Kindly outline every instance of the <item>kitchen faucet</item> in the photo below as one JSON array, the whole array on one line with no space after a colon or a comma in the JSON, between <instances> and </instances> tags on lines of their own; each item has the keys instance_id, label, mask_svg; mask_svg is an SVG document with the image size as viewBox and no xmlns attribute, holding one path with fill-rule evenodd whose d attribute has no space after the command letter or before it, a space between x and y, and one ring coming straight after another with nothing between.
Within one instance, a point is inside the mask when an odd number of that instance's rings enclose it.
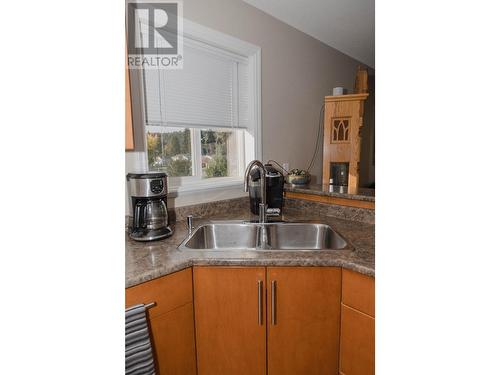
<instances>
[{"instance_id":1,"label":"kitchen faucet","mask_svg":"<svg viewBox=\"0 0 500 375\"><path fill-rule=\"evenodd\" d=\"M245 172L244 179L244 191L248 193L248 189L250 172L255 166L259 169L261 178L260 179L260 191L261 201L259 205L259 223L267 223L267 214L266 191L266 171L264 166L261 161L257 160L252 160L248 165Z\"/></svg>"},{"instance_id":2,"label":"kitchen faucet","mask_svg":"<svg viewBox=\"0 0 500 375\"><path fill-rule=\"evenodd\" d=\"M257 246L262 249L269 249L267 229L265 225L264 225L267 221L267 214L266 191L266 171L264 166L260 160L254 160L248 164L245 172L244 183L244 191L248 192L249 179L251 170L255 167L259 168L260 174L260 191L261 201L259 204L259 224L261 224L258 233L258 242Z\"/></svg>"}]
</instances>

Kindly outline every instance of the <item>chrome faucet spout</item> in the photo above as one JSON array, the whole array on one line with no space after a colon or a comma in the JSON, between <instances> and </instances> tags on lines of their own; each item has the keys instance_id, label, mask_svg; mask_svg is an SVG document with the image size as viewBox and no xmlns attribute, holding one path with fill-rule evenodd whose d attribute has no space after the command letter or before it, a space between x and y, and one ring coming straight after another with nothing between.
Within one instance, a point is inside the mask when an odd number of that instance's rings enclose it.
<instances>
[{"instance_id":1,"label":"chrome faucet spout","mask_svg":"<svg viewBox=\"0 0 500 375\"><path fill-rule=\"evenodd\" d=\"M261 179L260 183L261 201L259 205L259 223L267 223L267 214L266 191L266 171L264 166L261 161L257 160L252 160L248 165L245 172L244 181L244 191L248 192L249 179L251 170L255 167L259 168Z\"/></svg>"}]
</instances>

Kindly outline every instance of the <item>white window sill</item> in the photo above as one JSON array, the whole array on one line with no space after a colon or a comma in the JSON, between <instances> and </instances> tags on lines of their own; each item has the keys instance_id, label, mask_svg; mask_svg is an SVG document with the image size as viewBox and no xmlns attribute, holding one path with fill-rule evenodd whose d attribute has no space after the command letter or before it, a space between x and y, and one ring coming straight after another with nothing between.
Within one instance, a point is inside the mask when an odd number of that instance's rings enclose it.
<instances>
[{"instance_id":1,"label":"white window sill","mask_svg":"<svg viewBox=\"0 0 500 375\"><path fill-rule=\"evenodd\" d=\"M173 198L179 196L183 195L185 193L189 193L204 192L208 190L217 190L232 189L240 187L243 193L243 178L234 178L228 177L226 178L219 178L212 180L206 180L198 181L194 183L188 183L181 185L169 184L168 191L169 191L168 196Z\"/></svg>"},{"instance_id":2,"label":"white window sill","mask_svg":"<svg viewBox=\"0 0 500 375\"><path fill-rule=\"evenodd\" d=\"M244 192L242 178L234 179L223 179L226 181L219 181L206 183L205 181L194 184L180 186L174 187L176 186L169 187L168 199L170 207L178 207L187 206L211 202L244 197L248 197L248 193Z\"/></svg>"}]
</instances>

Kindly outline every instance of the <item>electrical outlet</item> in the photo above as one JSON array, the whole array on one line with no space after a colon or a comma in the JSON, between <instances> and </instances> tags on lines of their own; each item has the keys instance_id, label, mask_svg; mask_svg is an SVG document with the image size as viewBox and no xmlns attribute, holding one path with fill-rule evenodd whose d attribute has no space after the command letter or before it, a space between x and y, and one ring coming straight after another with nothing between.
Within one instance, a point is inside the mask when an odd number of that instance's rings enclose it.
<instances>
[{"instance_id":1,"label":"electrical outlet","mask_svg":"<svg viewBox=\"0 0 500 375\"><path fill-rule=\"evenodd\" d=\"M287 171L289 171L289 163L287 162L283 162L283 168Z\"/></svg>"}]
</instances>

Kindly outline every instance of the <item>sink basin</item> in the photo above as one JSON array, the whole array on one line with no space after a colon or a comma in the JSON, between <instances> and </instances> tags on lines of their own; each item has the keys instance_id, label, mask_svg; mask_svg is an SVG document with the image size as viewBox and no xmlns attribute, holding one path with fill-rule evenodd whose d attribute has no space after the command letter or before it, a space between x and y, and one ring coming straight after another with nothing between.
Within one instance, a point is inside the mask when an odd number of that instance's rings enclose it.
<instances>
[{"instance_id":1,"label":"sink basin","mask_svg":"<svg viewBox=\"0 0 500 375\"><path fill-rule=\"evenodd\" d=\"M348 247L348 242L328 225L316 223L290 223L284 222L263 224L244 222L213 222L200 226L178 246L180 250L204 250L219 251L242 250L257 250L272 251L281 250L285 251L296 250L304 251L311 250L342 250ZM262 230L267 237L267 246L261 246Z\"/></svg>"}]
</instances>

